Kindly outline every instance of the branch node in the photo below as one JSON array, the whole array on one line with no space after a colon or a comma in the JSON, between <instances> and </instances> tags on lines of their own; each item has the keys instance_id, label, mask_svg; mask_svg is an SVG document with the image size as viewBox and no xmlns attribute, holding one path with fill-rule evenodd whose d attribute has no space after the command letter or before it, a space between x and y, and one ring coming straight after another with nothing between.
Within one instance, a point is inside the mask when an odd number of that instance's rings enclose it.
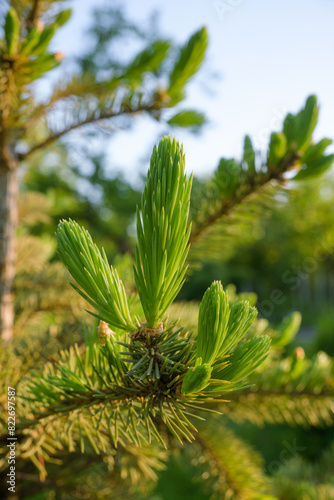
<instances>
[{"instance_id":1,"label":"branch node","mask_svg":"<svg viewBox=\"0 0 334 500\"><path fill-rule=\"evenodd\" d=\"M146 321L141 324L140 329L130 334L131 340L144 341L144 342L149 338L154 339L158 338L162 335L163 331L163 322L159 322L157 326L157 328L149 328L147 327L147 323Z\"/></svg>"}]
</instances>

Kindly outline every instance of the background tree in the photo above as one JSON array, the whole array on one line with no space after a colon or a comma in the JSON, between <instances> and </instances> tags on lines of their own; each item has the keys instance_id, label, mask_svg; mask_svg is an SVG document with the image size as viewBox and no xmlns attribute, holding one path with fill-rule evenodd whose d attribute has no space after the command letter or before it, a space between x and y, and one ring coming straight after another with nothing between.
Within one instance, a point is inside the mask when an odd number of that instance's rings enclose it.
<instances>
[{"instance_id":1,"label":"background tree","mask_svg":"<svg viewBox=\"0 0 334 500\"><path fill-rule=\"evenodd\" d=\"M41 149L49 147L70 132L81 127L110 120L111 131L118 127L117 119L131 117L146 113L158 120L162 119L164 110L174 107L184 99L186 84L199 68L203 60L207 44L207 35L204 28L195 33L183 47L170 56L171 43L167 40L155 39L148 42L145 47L130 60L125 63L114 62L107 74L102 71L91 72L83 60L81 67L67 78L61 77L46 102L40 102L32 85L49 71L60 65L63 54L50 52L49 45L55 33L70 17L70 10L62 10L62 1L43 0L19 2L13 0L5 17L0 50L1 91L0 126L0 183L1 187L0 260L0 330L4 339L8 340L12 337L13 317L13 283L15 271L15 235L17 223L17 211L18 169L20 164ZM204 115L195 111L181 111L169 120L172 125L199 126L204 122ZM113 35L118 38L127 30L136 31L134 27L128 24L119 11L111 15L116 19ZM169 65L166 71L167 60Z\"/></svg>"}]
</instances>

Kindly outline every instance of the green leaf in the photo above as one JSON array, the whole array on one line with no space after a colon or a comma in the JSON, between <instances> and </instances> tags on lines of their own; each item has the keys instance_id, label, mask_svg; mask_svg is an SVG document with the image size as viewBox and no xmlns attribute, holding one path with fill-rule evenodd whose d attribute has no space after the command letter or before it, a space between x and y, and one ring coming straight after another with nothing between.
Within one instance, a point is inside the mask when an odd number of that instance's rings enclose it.
<instances>
[{"instance_id":1,"label":"green leaf","mask_svg":"<svg viewBox=\"0 0 334 500\"><path fill-rule=\"evenodd\" d=\"M129 79L141 79L145 72L155 72L158 70L165 59L170 48L170 43L165 40L157 40L151 44L138 54L131 63L127 67L124 76Z\"/></svg>"},{"instance_id":2,"label":"green leaf","mask_svg":"<svg viewBox=\"0 0 334 500\"><path fill-rule=\"evenodd\" d=\"M256 173L255 162L255 152L252 143L251 138L247 135L246 134L244 141L244 145L243 160L247 165L247 170L249 174L254 174Z\"/></svg>"},{"instance_id":3,"label":"green leaf","mask_svg":"<svg viewBox=\"0 0 334 500\"><path fill-rule=\"evenodd\" d=\"M193 75L197 72L203 61L208 43L208 35L205 27L204 27L193 34L188 41L180 50L179 55L170 74L169 83L169 93L173 98L173 102L179 102L182 98L184 94L184 86Z\"/></svg>"},{"instance_id":4,"label":"green leaf","mask_svg":"<svg viewBox=\"0 0 334 500\"><path fill-rule=\"evenodd\" d=\"M240 184L241 178L241 165L236 160L232 159L226 159L222 158L219 162L217 169L214 175L214 181L220 192L224 196L228 198L232 196Z\"/></svg>"},{"instance_id":5,"label":"green leaf","mask_svg":"<svg viewBox=\"0 0 334 500\"><path fill-rule=\"evenodd\" d=\"M19 19L17 14L14 8L10 8L7 14L5 19L4 30L6 44L9 55L12 56L17 52L19 40L20 28Z\"/></svg>"},{"instance_id":6,"label":"green leaf","mask_svg":"<svg viewBox=\"0 0 334 500\"><path fill-rule=\"evenodd\" d=\"M319 109L316 96L310 95L307 100L304 108L295 116L289 113L285 119L283 127L283 131L287 139L289 148L300 153L304 152L310 144L313 132L317 122Z\"/></svg>"},{"instance_id":7,"label":"green leaf","mask_svg":"<svg viewBox=\"0 0 334 500\"><path fill-rule=\"evenodd\" d=\"M211 375L212 369L209 364L201 364L201 360L197 358L196 366L188 370L184 378L181 389L181 394L187 395L198 392L202 390L208 386Z\"/></svg>"},{"instance_id":8,"label":"green leaf","mask_svg":"<svg viewBox=\"0 0 334 500\"><path fill-rule=\"evenodd\" d=\"M38 43L40 35L40 32L35 28L37 27L32 27L29 31L25 40L22 44L20 48L19 53L22 55L29 55L33 47Z\"/></svg>"},{"instance_id":9,"label":"green leaf","mask_svg":"<svg viewBox=\"0 0 334 500\"><path fill-rule=\"evenodd\" d=\"M310 161L306 164L303 165L301 169L293 179L293 180L302 181L316 178L323 174L327 170L332 166L334 159L334 154L326 156L321 156L315 159Z\"/></svg>"},{"instance_id":10,"label":"green leaf","mask_svg":"<svg viewBox=\"0 0 334 500\"><path fill-rule=\"evenodd\" d=\"M328 138L324 138L317 143L315 144L310 144L306 150L302 158L302 163L308 164L308 163L318 159L320 157L321 157L327 148L327 147L331 145L333 141L332 140Z\"/></svg>"},{"instance_id":11,"label":"green leaf","mask_svg":"<svg viewBox=\"0 0 334 500\"><path fill-rule=\"evenodd\" d=\"M287 152L287 141L286 137L284 133L279 133L275 132L271 134L268 154L268 158L267 163L269 167L275 167L285 156Z\"/></svg>"},{"instance_id":12,"label":"green leaf","mask_svg":"<svg viewBox=\"0 0 334 500\"><path fill-rule=\"evenodd\" d=\"M171 118L169 119L167 123L172 126L175 126L187 128L191 127L194 128L198 128L202 126L205 122L205 114L201 113L194 110L184 110L177 113Z\"/></svg>"},{"instance_id":13,"label":"green leaf","mask_svg":"<svg viewBox=\"0 0 334 500\"><path fill-rule=\"evenodd\" d=\"M223 288L220 282L214 282L205 293L201 302L199 310L196 358L202 358L204 363L212 364L218 356L225 338L230 314L227 293L223 291Z\"/></svg>"},{"instance_id":14,"label":"green leaf","mask_svg":"<svg viewBox=\"0 0 334 500\"><path fill-rule=\"evenodd\" d=\"M296 124L297 134L296 138L297 144L297 148L298 152L304 152L309 145L311 141L312 135L315 127L317 123L319 108L317 105L317 100L316 96L312 95L308 97L306 103L305 108L298 113L296 117Z\"/></svg>"},{"instance_id":15,"label":"green leaf","mask_svg":"<svg viewBox=\"0 0 334 500\"><path fill-rule=\"evenodd\" d=\"M136 249L135 278L138 291L145 315L149 327L154 327L163 316L183 285L186 269L184 265L189 250L188 243L190 231L187 227L192 179L187 177L185 173L185 160L182 148L175 139L165 138L160 141L158 148L154 146L141 204L141 214L137 209L137 227L138 243Z\"/></svg>"},{"instance_id":16,"label":"green leaf","mask_svg":"<svg viewBox=\"0 0 334 500\"><path fill-rule=\"evenodd\" d=\"M64 10L57 15L52 22L52 25L56 27L56 29L57 29L65 24L70 18L72 14L72 9L68 9Z\"/></svg>"},{"instance_id":17,"label":"green leaf","mask_svg":"<svg viewBox=\"0 0 334 500\"><path fill-rule=\"evenodd\" d=\"M272 346L278 348L283 347L289 344L294 338L298 332L300 327L302 318L301 314L297 310L289 315L284 317L280 325L275 327L276 335L272 339Z\"/></svg>"},{"instance_id":18,"label":"green leaf","mask_svg":"<svg viewBox=\"0 0 334 500\"><path fill-rule=\"evenodd\" d=\"M56 26L49 26L42 31L37 42L31 49L31 54L36 55L40 55L47 51L50 42L54 35L56 31Z\"/></svg>"},{"instance_id":19,"label":"green leaf","mask_svg":"<svg viewBox=\"0 0 334 500\"><path fill-rule=\"evenodd\" d=\"M123 284L120 279L117 272L108 262L104 251L101 253L86 230L73 221L60 221L56 234L60 258L83 291L74 285L73 286L97 311L97 317L109 323L112 327L119 328L126 331L133 331L137 328L130 316L127 300Z\"/></svg>"}]
</instances>

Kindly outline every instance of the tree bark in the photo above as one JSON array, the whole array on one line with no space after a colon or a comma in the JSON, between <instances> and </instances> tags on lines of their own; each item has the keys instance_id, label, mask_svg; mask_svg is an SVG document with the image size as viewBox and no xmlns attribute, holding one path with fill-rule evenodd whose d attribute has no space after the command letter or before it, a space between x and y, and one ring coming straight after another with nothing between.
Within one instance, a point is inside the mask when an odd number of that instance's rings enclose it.
<instances>
[{"instance_id":1,"label":"tree bark","mask_svg":"<svg viewBox=\"0 0 334 500\"><path fill-rule=\"evenodd\" d=\"M15 245L17 221L18 169L16 164L12 161L7 161L2 157L0 160L0 331L2 339L7 343L12 339L13 334L14 312L13 286L15 274Z\"/></svg>"}]
</instances>

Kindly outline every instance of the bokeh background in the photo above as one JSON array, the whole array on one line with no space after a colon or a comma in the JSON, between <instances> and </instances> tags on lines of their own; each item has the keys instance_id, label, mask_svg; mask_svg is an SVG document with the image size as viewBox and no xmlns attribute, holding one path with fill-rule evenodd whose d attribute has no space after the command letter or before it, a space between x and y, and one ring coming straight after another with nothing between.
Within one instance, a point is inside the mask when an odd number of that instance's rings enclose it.
<instances>
[{"instance_id":1,"label":"bokeh background","mask_svg":"<svg viewBox=\"0 0 334 500\"><path fill-rule=\"evenodd\" d=\"M298 110L307 96L313 93L318 96L322 108L315 138L327 136L333 128L334 99L332 90L333 68L331 63L334 41L332 28L334 6L332 0L319 0L269 2L258 0L205 1L181 2L172 0L167 3L159 3L146 0L142 2L127 0L120 3L114 2L82 0L77 4L73 1L73 17L54 38L54 46L65 53L68 59L82 55L90 45L91 37L87 36L87 31L91 25L94 8L121 5L130 20L145 29L153 28L157 36L171 38L180 45L185 42L188 35L202 26L207 26L210 41L204 66L194 81L189 84L185 106L203 108L210 123L202 130L201 141L185 132L178 131L178 136L185 146L188 170L204 175L214 170L221 156L237 156L241 154L243 135L250 134L256 145L262 149L266 148L271 130L279 128L287 112L294 112ZM151 120L145 118L135 124L131 133L119 133L108 146L110 157L109 169L119 167L131 176L131 172L137 172L138 160L147 155L151 148L154 136L163 133ZM138 50L139 44L130 38L116 45L117 55L126 62ZM69 59L66 63L70 69L72 63ZM130 140L133 147L127 147Z\"/></svg>"}]
</instances>

